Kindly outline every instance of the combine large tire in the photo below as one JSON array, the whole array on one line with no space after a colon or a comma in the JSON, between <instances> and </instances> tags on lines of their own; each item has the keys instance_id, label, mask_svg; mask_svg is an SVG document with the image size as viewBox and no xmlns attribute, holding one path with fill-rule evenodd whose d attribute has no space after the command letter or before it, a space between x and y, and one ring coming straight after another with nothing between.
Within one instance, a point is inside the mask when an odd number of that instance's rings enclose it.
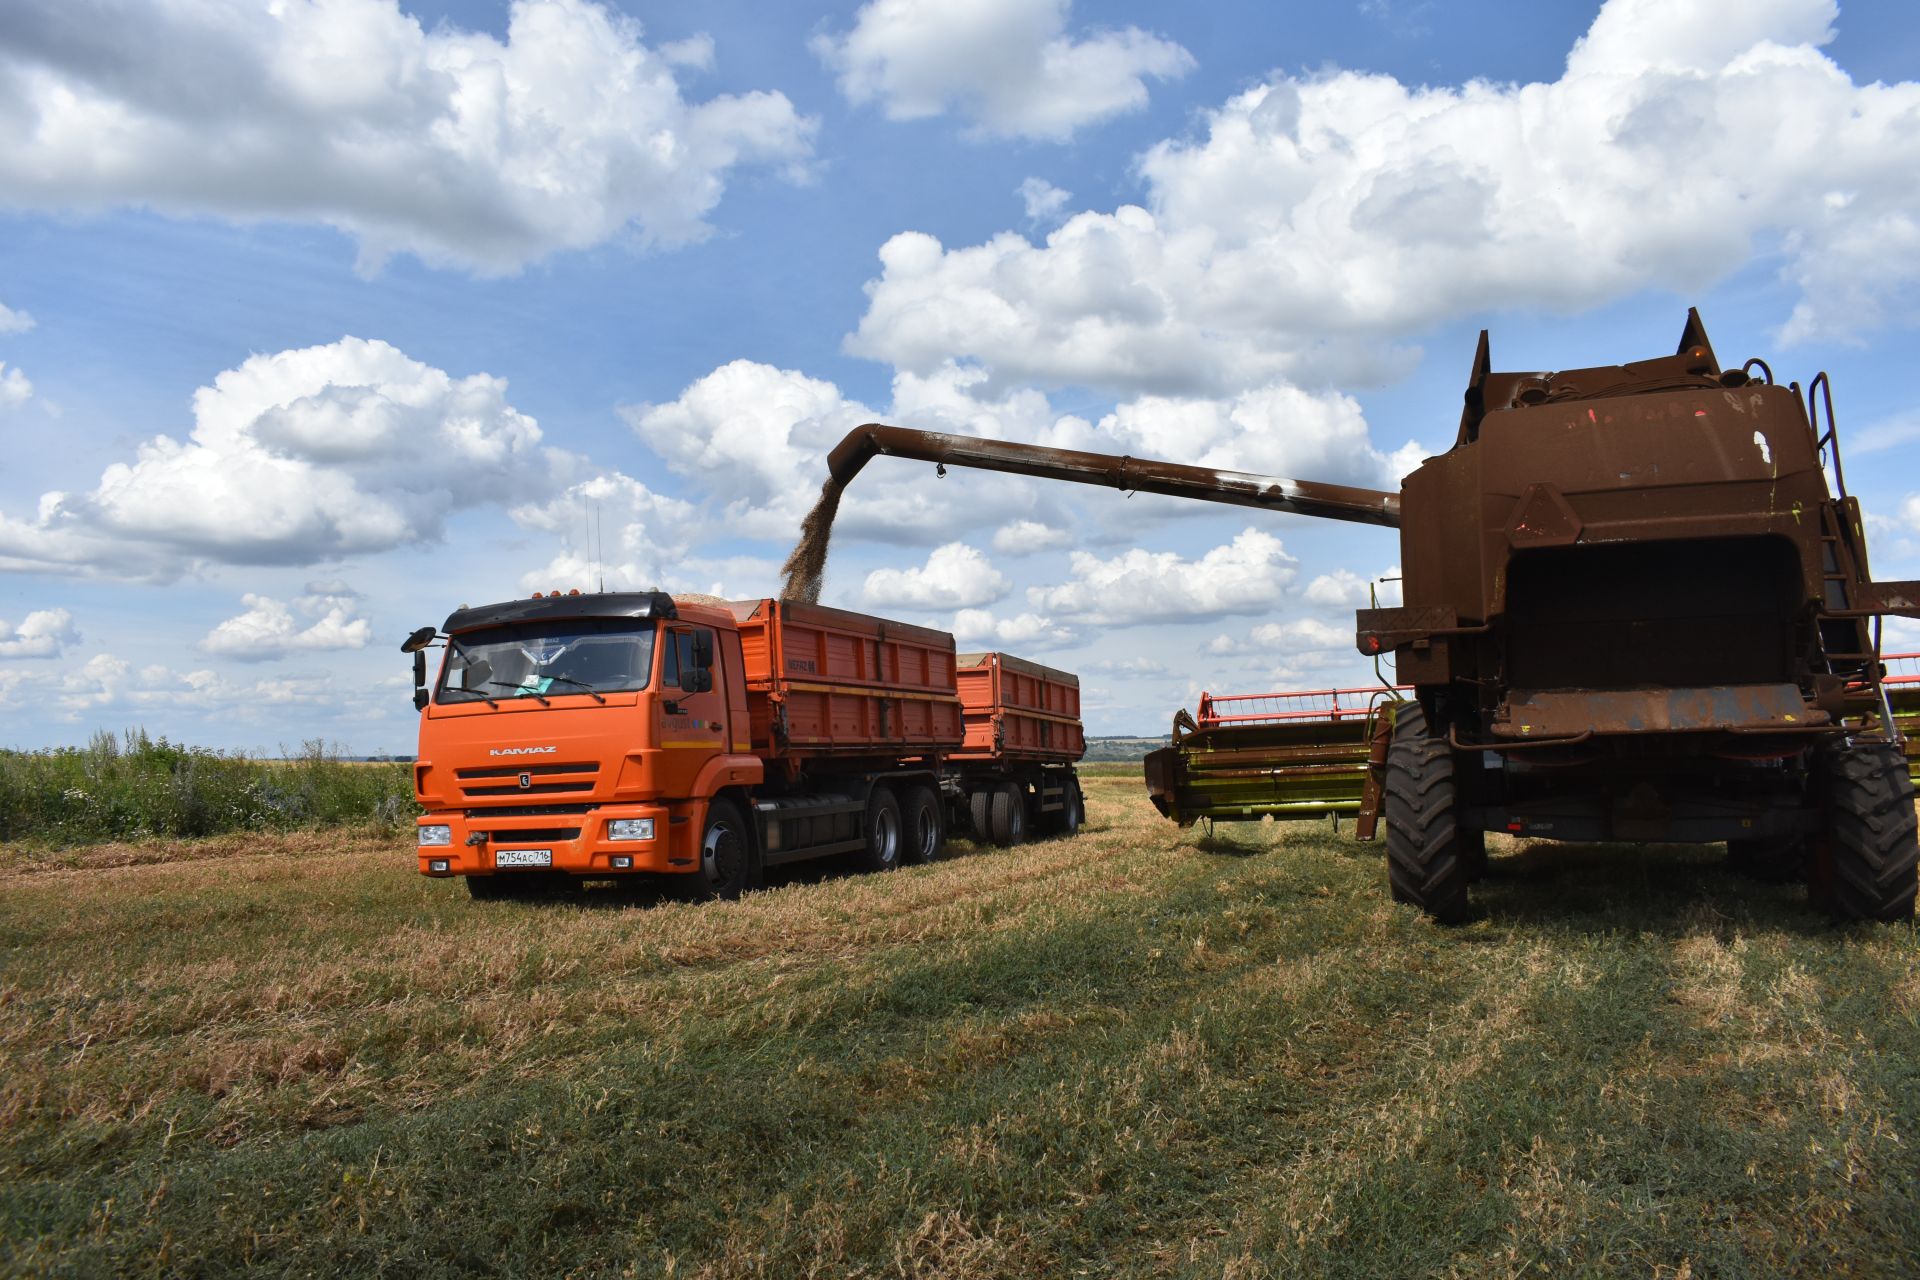
<instances>
[{"instance_id":1,"label":"combine large tire","mask_svg":"<svg viewBox=\"0 0 1920 1280\"><path fill-rule=\"evenodd\" d=\"M992 842L997 846L1009 847L1024 843L1027 832L1027 810L1024 789L1019 783L1007 782L999 785L992 793L989 818L989 831Z\"/></svg>"},{"instance_id":2,"label":"combine large tire","mask_svg":"<svg viewBox=\"0 0 1920 1280\"><path fill-rule=\"evenodd\" d=\"M916 786L906 791L902 810L904 829L904 860L912 864L926 864L934 860L944 840L941 806L937 795L931 787Z\"/></svg>"},{"instance_id":3,"label":"combine large tire","mask_svg":"<svg viewBox=\"0 0 1920 1280\"><path fill-rule=\"evenodd\" d=\"M1815 889L1836 920L1889 922L1910 919L1914 915L1920 847L1916 832L1915 793L1902 753L1890 745L1837 746L1823 754L1820 764L1828 817Z\"/></svg>"},{"instance_id":4,"label":"combine large tire","mask_svg":"<svg viewBox=\"0 0 1920 1280\"><path fill-rule=\"evenodd\" d=\"M1393 900L1413 904L1444 925L1462 922L1469 915L1468 886L1475 872L1472 842L1458 827L1456 779L1452 751L1445 739L1429 731L1424 710L1417 702L1401 705L1388 755L1385 788L1385 808L1390 889Z\"/></svg>"},{"instance_id":5,"label":"combine large tire","mask_svg":"<svg viewBox=\"0 0 1920 1280\"><path fill-rule=\"evenodd\" d=\"M864 870L875 872L892 871L900 865L903 844L901 810L897 799L888 787L876 786L869 799L864 819L865 846L859 853L859 863Z\"/></svg>"}]
</instances>

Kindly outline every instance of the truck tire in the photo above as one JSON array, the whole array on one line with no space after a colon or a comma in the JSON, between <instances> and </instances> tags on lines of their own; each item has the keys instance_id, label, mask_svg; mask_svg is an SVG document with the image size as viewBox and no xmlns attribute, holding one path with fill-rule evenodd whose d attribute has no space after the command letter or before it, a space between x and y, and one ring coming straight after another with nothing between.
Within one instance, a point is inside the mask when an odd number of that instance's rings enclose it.
<instances>
[{"instance_id":1,"label":"truck tire","mask_svg":"<svg viewBox=\"0 0 1920 1280\"><path fill-rule=\"evenodd\" d=\"M1015 782L1004 782L994 789L991 794L989 821L990 836L994 844L1001 847L1011 847L1025 842L1027 827L1027 813L1024 787Z\"/></svg>"},{"instance_id":2,"label":"truck tire","mask_svg":"<svg viewBox=\"0 0 1920 1280\"><path fill-rule=\"evenodd\" d=\"M1826 905L1836 920L1889 922L1911 919L1914 914L1920 841L1917 837L1914 788L1902 753L1894 746L1867 744L1831 748L1819 757L1829 825L1823 840L1815 894L1826 898Z\"/></svg>"},{"instance_id":3,"label":"truck tire","mask_svg":"<svg viewBox=\"0 0 1920 1280\"><path fill-rule=\"evenodd\" d=\"M1469 914L1468 887L1475 869L1471 839L1459 828L1454 759L1447 741L1429 730L1424 709L1416 702L1401 706L1388 754L1385 785L1385 809L1390 890L1393 900L1413 904L1444 925L1463 922Z\"/></svg>"},{"instance_id":4,"label":"truck tire","mask_svg":"<svg viewBox=\"0 0 1920 1280\"><path fill-rule=\"evenodd\" d=\"M1069 838L1076 835L1084 820L1084 801L1077 781L1070 779L1063 788L1061 810L1051 816L1050 829L1057 836Z\"/></svg>"},{"instance_id":5,"label":"truck tire","mask_svg":"<svg viewBox=\"0 0 1920 1280\"><path fill-rule=\"evenodd\" d=\"M995 793L995 788L987 787L974 790L968 796L968 806L973 838L976 842L985 843L990 839L990 825L992 797Z\"/></svg>"},{"instance_id":6,"label":"truck tire","mask_svg":"<svg viewBox=\"0 0 1920 1280\"><path fill-rule=\"evenodd\" d=\"M905 794L903 810L904 854L907 863L924 864L934 861L944 841L944 835L941 806L936 791L924 785L911 788Z\"/></svg>"},{"instance_id":7,"label":"truck tire","mask_svg":"<svg viewBox=\"0 0 1920 1280\"><path fill-rule=\"evenodd\" d=\"M715 800L709 804L700 844L700 865L693 874L679 877L694 899L737 899L751 883L753 860L752 833L739 809L729 800Z\"/></svg>"},{"instance_id":8,"label":"truck tire","mask_svg":"<svg viewBox=\"0 0 1920 1280\"><path fill-rule=\"evenodd\" d=\"M868 801L863 830L865 845L858 856L861 869L874 872L891 871L900 865L903 844L901 809L891 789L876 785Z\"/></svg>"}]
</instances>

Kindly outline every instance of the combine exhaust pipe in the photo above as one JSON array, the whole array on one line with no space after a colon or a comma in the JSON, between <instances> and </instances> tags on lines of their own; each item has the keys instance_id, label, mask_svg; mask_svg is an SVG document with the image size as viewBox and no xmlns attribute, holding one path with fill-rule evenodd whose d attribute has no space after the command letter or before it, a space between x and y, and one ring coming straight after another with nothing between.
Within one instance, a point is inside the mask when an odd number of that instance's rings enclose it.
<instances>
[{"instance_id":1,"label":"combine exhaust pipe","mask_svg":"<svg viewBox=\"0 0 1920 1280\"><path fill-rule=\"evenodd\" d=\"M832 486L842 490L874 456L889 456L1053 479L1092 485L1398 528L1400 524L1400 497L1397 493L1097 453L1062 449L871 423L853 429L827 456Z\"/></svg>"}]
</instances>

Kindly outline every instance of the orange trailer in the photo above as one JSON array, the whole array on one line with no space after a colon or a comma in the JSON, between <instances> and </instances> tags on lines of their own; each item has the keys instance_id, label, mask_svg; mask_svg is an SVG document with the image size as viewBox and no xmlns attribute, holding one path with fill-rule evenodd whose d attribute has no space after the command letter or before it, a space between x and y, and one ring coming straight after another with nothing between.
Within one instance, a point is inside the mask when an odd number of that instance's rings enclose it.
<instances>
[{"instance_id":1,"label":"orange trailer","mask_svg":"<svg viewBox=\"0 0 1920 1280\"><path fill-rule=\"evenodd\" d=\"M958 805L977 836L1001 845L1018 843L1031 825L1054 834L1074 834L1084 817L1084 804L1073 765L1085 755L1078 677L1004 653L960 654L956 673L965 726L965 742L949 757L964 793Z\"/></svg>"},{"instance_id":2,"label":"orange trailer","mask_svg":"<svg viewBox=\"0 0 1920 1280\"><path fill-rule=\"evenodd\" d=\"M846 853L874 871L934 857L955 814L971 812L975 791L1021 783L1020 808L1060 828L1057 777L1051 792L992 756L955 763L966 737L953 637L944 632L811 604L772 600L713 602L656 592L574 593L455 610L440 628L421 628L402 647L415 655L415 704L422 714L416 769L419 869L424 875L464 877L474 897L489 898L583 880L650 874L667 877L698 896L733 896L757 882L766 866ZM437 680L428 687L425 651L441 642L446 650Z\"/></svg>"}]
</instances>

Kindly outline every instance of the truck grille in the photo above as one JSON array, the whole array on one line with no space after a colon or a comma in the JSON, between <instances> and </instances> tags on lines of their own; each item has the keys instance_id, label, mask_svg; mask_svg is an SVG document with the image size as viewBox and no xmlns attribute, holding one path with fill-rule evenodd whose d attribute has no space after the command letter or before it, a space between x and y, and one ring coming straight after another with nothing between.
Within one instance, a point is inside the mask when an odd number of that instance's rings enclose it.
<instances>
[{"instance_id":1,"label":"truck grille","mask_svg":"<svg viewBox=\"0 0 1920 1280\"><path fill-rule=\"evenodd\" d=\"M550 828L523 828L495 829L484 832L488 839L496 843L512 843L563 842L577 839L580 834L580 827L554 827Z\"/></svg>"},{"instance_id":2,"label":"truck grille","mask_svg":"<svg viewBox=\"0 0 1920 1280\"><path fill-rule=\"evenodd\" d=\"M590 795L596 784L599 767L596 762L549 763L456 770L456 776L466 797L554 795ZM519 784L523 774L528 780L528 786Z\"/></svg>"}]
</instances>

